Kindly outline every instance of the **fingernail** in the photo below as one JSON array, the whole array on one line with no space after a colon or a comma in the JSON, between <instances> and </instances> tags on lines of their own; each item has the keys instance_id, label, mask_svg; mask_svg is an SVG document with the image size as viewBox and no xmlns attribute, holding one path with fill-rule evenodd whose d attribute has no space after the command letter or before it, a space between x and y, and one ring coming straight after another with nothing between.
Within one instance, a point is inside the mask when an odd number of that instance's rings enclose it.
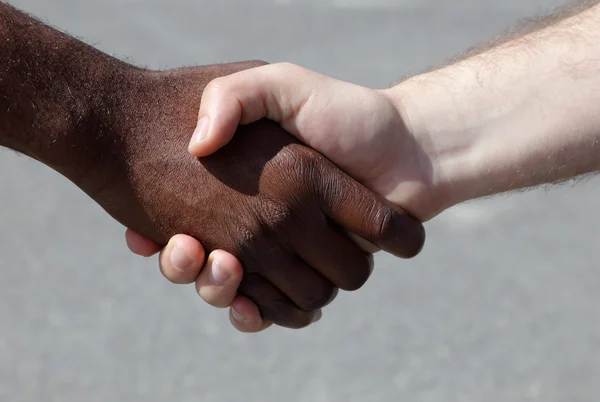
<instances>
[{"instance_id":1,"label":"fingernail","mask_svg":"<svg viewBox=\"0 0 600 402\"><path fill-rule=\"evenodd\" d=\"M239 322L245 322L245 317L241 314L234 308L232 306L231 310L231 314L234 319Z\"/></svg>"},{"instance_id":2,"label":"fingernail","mask_svg":"<svg viewBox=\"0 0 600 402\"><path fill-rule=\"evenodd\" d=\"M170 258L172 265L176 268L180 270L185 270L193 264L193 260L179 247L175 244L171 252Z\"/></svg>"},{"instance_id":3,"label":"fingernail","mask_svg":"<svg viewBox=\"0 0 600 402\"><path fill-rule=\"evenodd\" d=\"M221 285L230 279L231 273L217 261L213 261L211 268L211 274L213 283L217 285Z\"/></svg>"},{"instance_id":4,"label":"fingernail","mask_svg":"<svg viewBox=\"0 0 600 402\"><path fill-rule=\"evenodd\" d=\"M210 120L208 116L206 116L201 118L198 122L197 126L192 136L190 145L203 141L207 137L209 130L210 124Z\"/></svg>"}]
</instances>

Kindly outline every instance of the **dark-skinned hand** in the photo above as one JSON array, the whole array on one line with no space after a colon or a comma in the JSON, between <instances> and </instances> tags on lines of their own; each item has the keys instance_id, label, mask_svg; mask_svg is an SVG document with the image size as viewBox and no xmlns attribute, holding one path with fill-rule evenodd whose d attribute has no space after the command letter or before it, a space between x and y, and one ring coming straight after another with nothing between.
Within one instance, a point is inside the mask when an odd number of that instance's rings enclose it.
<instances>
[{"instance_id":1,"label":"dark-skinned hand","mask_svg":"<svg viewBox=\"0 0 600 402\"><path fill-rule=\"evenodd\" d=\"M245 271L239 292L256 303L265 319L285 327L298 328L306 326L319 316L320 309L332 301L339 289L356 290L366 282L372 270L373 259L347 237L343 228L400 257L412 257L421 250L424 240L424 229L419 222L350 178L317 152L299 143L274 123L264 121L242 128L231 143L218 153L200 160L188 155L187 144L196 124L198 107L204 88L212 79L258 65L253 62L155 72L135 69L115 78L119 93L113 94L101 108L114 111L109 116L85 122L85 127L99 133L94 139L76 139L76 146L103 150L100 157L94 156L94 175L78 175L77 168L65 173L115 218L126 226L162 245L175 234L184 233L201 240L208 253L219 248L238 257Z\"/></svg>"}]
</instances>

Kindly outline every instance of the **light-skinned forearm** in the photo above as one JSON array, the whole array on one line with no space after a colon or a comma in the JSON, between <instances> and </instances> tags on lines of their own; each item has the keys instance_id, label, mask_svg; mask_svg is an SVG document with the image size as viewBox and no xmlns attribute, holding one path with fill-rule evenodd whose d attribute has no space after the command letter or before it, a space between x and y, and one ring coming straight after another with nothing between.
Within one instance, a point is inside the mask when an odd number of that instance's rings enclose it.
<instances>
[{"instance_id":1,"label":"light-skinned forearm","mask_svg":"<svg viewBox=\"0 0 600 402\"><path fill-rule=\"evenodd\" d=\"M432 178L440 196L444 197L446 206L488 195L561 181L600 169L600 6L592 6L582 12L567 17L541 29L510 41L444 68L408 79L389 91L401 109L407 123L432 162Z\"/></svg>"}]
</instances>

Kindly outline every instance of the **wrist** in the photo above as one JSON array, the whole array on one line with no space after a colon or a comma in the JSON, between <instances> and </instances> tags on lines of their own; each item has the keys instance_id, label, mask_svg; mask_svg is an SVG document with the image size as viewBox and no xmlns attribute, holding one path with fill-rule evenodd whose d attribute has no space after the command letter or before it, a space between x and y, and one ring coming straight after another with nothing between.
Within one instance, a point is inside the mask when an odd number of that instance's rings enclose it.
<instances>
[{"instance_id":1,"label":"wrist","mask_svg":"<svg viewBox=\"0 0 600 402\"><path fill-rule=\"evenodd\" d=\"M67 117L60 124L52 125L39 141L29 145L32 151L25 153L63 175L84 191L98 199L98 195L105 189L109 190L127 174L129 150L133 135L131 118L139 111L139 95L147 85L147 72L112 58L103 54L94 67L90 66L77 74L81 79L79 88L71 88L71 97L62 101Z\"/></svg>"},{"instance_id":2,"label":"wrist","mask_svg":"<svg viewBox=\"0 0 600 402\"><path fill-rule=\"evenodd\" d=\"M467 120L471 118L465 116L445 86L432 76L426 74L411 78L385 91L397 110L402 126L397 130L402 135L408 135L414 142L413 156L400 153L398 157L398 164L402 166L409 157L414 157L413 165L417 165L420 193L409 203L414 205L412 213L425 221L430 219L454 205L479 196L479 191L474 184L477 176L476 169L480 151L480 130L468 130ZM399 184L398 190L399 198L406 194L406 185ZM476 126L475 122L470 124Z\"/></svg>"},{"instance_id":3,"label":"wrist","mask_svg":"<svg viewBox=\"0 0 600 402\"><path fill-rule=\"evenodd\" d=\"M70 89L70 98L66 98L62 103L67 117L59 124L51 127L52 132L45 135L52 141L34 145L33 157L79 184L83 177L96 178L99 173L107 171L109 165L114 164L125 134L121 128L126 120L126 115L133 106L132 99L133 89L143 74L141 70L106 56L106 60L98 60L97 66L86 66L78 75L81 81L79 87Z\"/></svg>"},{"instance_id":4,"label":"wrist","mask_svg":"<svg viewBox=\"0 0 600 402\"><path fill-rule=\"evenodd\" d=\"M475 121L478 114L474 108L480 103L472 98L456 99L461 90L469 92L467 83L457 84L458 91L449 90L442 78L431 73L414 77L401 83L391 90L401 117L423 156L421 164L427 173L426 178L432 203L436 207L430 212L433 216L456 204L480 196L480 191L476 184L478 159L480 158L484 127L482 122Z\"/></svg>"},{"instance_id":5,"label":"wrist","mask_svg":"<svg viewBox=\"0 0 600 402\"><path fill-rule=\"evenodd\" d=\"M599 169L597 154L589 145L597 142L597 129L600 119L592 105L596 103L600 81L598 77L597 45L590 37L596 34L594 18L583 19L575 18L496 47L450 66L411 78L388 91L408 129L424 155L425 163L429 168L428 181L432 197L439 201L437 213L457 203L481 197L558 181Z\"/></svg>"}]
</instances>

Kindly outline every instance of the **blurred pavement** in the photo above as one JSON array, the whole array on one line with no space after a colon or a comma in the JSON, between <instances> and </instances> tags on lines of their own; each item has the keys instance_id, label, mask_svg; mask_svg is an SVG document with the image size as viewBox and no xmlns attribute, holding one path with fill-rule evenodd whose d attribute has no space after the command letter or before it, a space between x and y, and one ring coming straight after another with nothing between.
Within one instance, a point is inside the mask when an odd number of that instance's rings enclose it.
<instances>
[{"instance_id":1,"label":"blurred pavement","mask_svg":"<svg viewBox=\"0 0 600 402\"><path fill-rule=\"evenodd\" d=\"M205 307L192 288L169 285L159 274L156 262L131 256L123 242L123 230L81 192L52 171L4 149L0 153L0 255L0 401L14 402L197 401L279 401L318 402L324 401L498 402L521 401L570 402L597 402L600 394L600 213L600 181L596 179L515 195L474 202L452 209L427 226L429 241L423 254L414 261L400 261L381 254L373 280L357 294L342 294L313 328L296 332L277 328L256 336L237 334L229 324L226 312ZM255 59L295 62L326 74L365 85L383 87L405 75L419 72L508 28L520 18L545 12L563 2L556 0L306 0L212 0L16 0L12 3L108 52L154 68Z\"/></svg>"}]
</instances>

